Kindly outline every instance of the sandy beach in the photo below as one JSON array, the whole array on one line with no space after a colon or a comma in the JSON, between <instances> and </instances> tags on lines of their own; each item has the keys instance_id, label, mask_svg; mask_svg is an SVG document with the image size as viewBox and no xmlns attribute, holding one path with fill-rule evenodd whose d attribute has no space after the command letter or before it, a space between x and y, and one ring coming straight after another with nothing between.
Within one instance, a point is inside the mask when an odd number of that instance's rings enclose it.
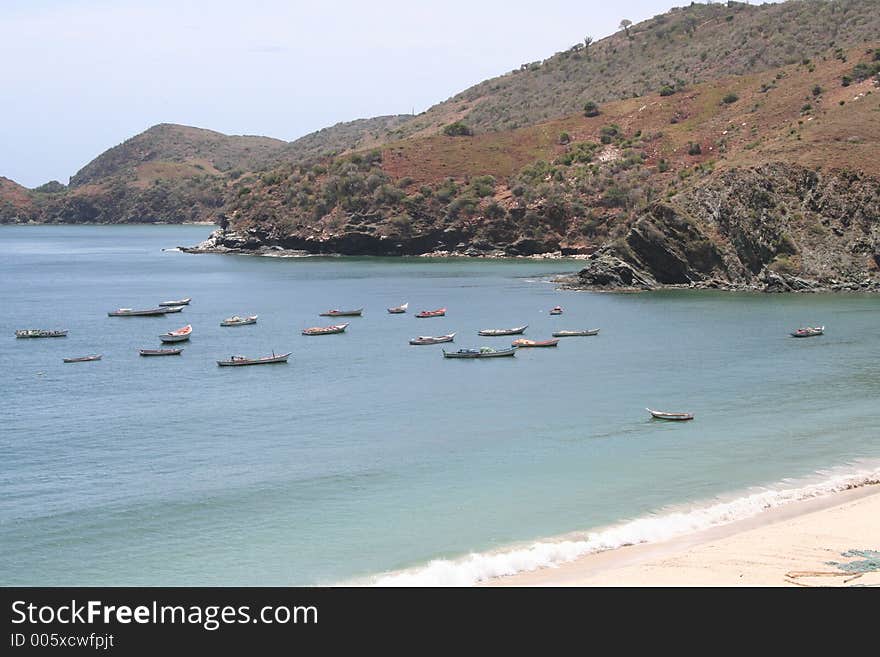
<instances>
[{"instance_id":1,"label":"sandy beach","mask_svg":"<svg viewBox=\"0 0 880 657\"><path fill-rule=\"evenodd\" d=\"M747 519L661 543L636 545L587 555L563 565L490 580L487 585L518 586L880 586L880 569L861 574L828 564L832 562L843 564L866 560L865 554L843 554L849 551L880 551L880 485L869 485L820 498L788 504Z\"/></svg>"}]
</instances>

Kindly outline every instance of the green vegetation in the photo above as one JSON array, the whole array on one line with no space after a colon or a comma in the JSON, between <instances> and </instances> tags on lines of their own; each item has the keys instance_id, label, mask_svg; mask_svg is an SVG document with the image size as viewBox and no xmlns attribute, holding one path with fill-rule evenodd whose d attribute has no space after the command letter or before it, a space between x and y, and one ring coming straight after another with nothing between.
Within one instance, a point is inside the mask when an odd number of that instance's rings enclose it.
<instances>
[{"instance_id":1,"label":"green vegetation","mask_svg":"<svg viewBox=\"0 0 880 657\"><path fill-rule=\"evenodd\" d=\"M731 92L723 96L722 103L727 105L732 104L738 101L740 97L736 94Z\"/></svg>"},{"instance_id":2,"label":"green vegetation","mask_svg":"<svg viewBox=\"0 0 880 657\"><path fill-rule=\"evenodd\" d=\"M592 101L587 101L584 106L584 115L587 117L594 117L599 115L600 113L598 105Z\"/></svg>"},{"instance_id":3,"label":"green vegetation","mask_svg":"<svg viewBox=\"0 0 880 657\"><path fill-rule=\"evenodd\" d=\"M465 136L470 136L474 133L467 125L460 121L455 122L445 126L442 131L442 134L452 137Z\"/></svg>"}]
</instances>

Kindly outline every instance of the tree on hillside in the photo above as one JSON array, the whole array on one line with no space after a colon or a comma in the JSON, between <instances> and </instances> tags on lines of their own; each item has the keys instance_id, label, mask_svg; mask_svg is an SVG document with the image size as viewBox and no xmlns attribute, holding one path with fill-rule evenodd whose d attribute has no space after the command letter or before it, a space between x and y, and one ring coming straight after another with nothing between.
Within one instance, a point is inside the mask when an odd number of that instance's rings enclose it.
<instances>
[{"instance_id":1,"label":"tree on hillside","mask_svg":"<svg viewBox=\"0 0 880 657\"><path fill-rule=\"evenodd\" d=\"M628 32L630 26L632 25L632 21L631 21L627 19L622 19L620 22L619 27L624 30L627 36L630 36L629 31Z\"/></svg>"},{"instance_id":2,"label":"tree on hillside","mask_svg":"<svg viewBox=\"0 0 880 657\"><path fill-rule=\"evenodd\" d=\"M585 116L590 117L594 117L599 115L600 113L598 106L595 102L591 101L585 102L584 111Z\"/></svg>"},{"instance_id":3,"label":"tree on hillside","mask_svg":"<svg viewBox=\"0 0 880 657\"><path fill-rule=\"evenodd\" d=\"M584 45L585 51L588 55L589 53L589 48L593 41L593 37L589 36L585 36L584 41Z\"/></svg>"}]
</instances>

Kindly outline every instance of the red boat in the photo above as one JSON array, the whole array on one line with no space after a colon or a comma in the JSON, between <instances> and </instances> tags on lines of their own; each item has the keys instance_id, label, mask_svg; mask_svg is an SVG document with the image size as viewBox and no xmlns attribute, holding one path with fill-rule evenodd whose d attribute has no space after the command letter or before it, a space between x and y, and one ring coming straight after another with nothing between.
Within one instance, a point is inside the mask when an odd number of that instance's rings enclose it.
<instances>
[{"instance_id":1,"label":"red boat","mask_svg":"<svg viewBox=\"0 0 880 657\"><path fill-rule=\"evenodd\" d=\"M414 316L418 318L423 318L440 317L445 316L446 307L431 311L423 310Z\"/></svg>"}]
</instances>

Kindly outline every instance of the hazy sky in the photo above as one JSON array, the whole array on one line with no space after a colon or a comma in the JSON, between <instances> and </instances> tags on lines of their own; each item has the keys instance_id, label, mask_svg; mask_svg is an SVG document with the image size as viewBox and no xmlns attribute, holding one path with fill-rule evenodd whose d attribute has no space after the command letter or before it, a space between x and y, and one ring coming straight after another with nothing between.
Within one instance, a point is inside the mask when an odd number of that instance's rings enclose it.
<instances>
[{"instance_id":1,"label":"hazy sky","mask_svg":"<svg viewBox=\"0 0 880 657\"><path fill-rule=\"evenodd\" d=\"M429 2L414 0L338 0L334 2L288 0L0 0L0 174L32 188L53 178L64 182L97 154L156 123L169 122L209 128L229 134L259 134L290 140L340 121L385 114L419 112L484 79L507 72L525 62L545 58L591 35L597 40L615 31L622 17L636 22L663 12L684 0L624 0L597 2L582 0L449 0Z\"/></svg>"}]
</instances>

